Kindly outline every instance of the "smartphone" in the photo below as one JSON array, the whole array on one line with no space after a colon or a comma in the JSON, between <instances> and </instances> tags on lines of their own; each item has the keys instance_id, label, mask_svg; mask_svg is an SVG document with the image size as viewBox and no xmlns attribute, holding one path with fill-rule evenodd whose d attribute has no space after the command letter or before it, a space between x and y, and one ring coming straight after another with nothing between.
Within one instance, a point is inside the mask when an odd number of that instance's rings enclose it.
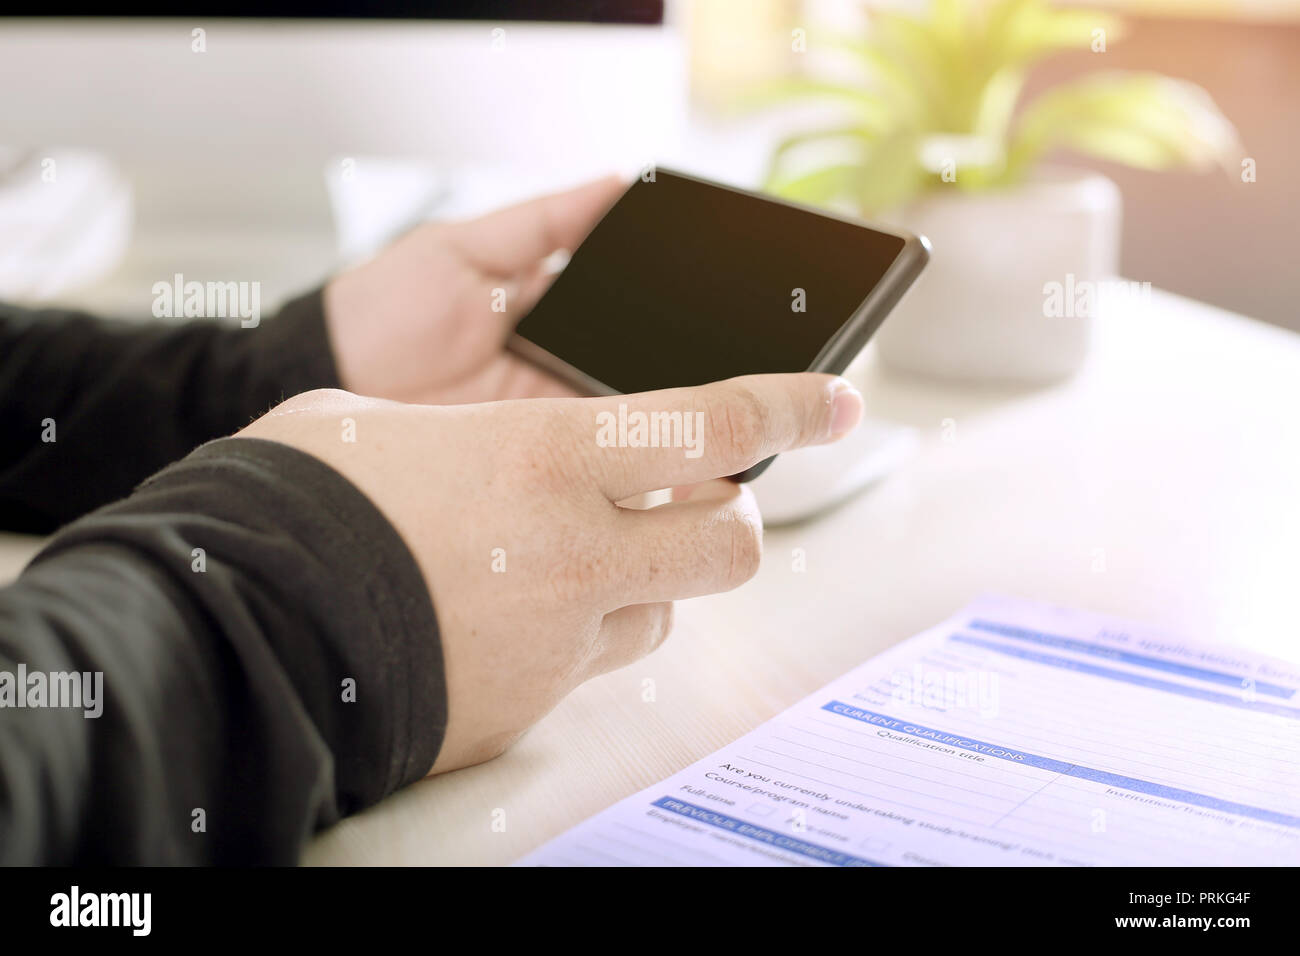
<instances>
[{"instance_id":1,"label":"smartphone","mask_svg":"<svg viewBox=\"0 0 1300 956\"><path fill-rule=\"evenodd\" d=\"M658 167L632 184L574 252L554 282L518 325L509 347L587 395L607 395L697 385L746 374L807 371L842 374L918 275L930 256L925 238L880 228ZM733 478L744 481L758 476L770 459Z\"/></svg>"}]
</instances>

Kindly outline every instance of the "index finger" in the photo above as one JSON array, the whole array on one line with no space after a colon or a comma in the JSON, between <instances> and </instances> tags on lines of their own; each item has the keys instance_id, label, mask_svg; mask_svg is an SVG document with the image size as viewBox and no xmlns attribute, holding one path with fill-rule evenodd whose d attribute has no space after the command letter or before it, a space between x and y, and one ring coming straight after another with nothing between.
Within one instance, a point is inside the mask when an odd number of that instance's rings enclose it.
<instances>
[{"instance_id":1,"label":"index finger","mask_svg":"<svg viewBox=\"0 0 1300 956\"><path fill-rule=\"evenodd\" d=\"M833 375L809 373L744 376L702 386L582 400L578 404L594 437L591 454L603 493L613 502L644 492L734 475L779 452L835 440L856 426L863 412L863 397L848 381Z\"/></svg>"}]
</instances>

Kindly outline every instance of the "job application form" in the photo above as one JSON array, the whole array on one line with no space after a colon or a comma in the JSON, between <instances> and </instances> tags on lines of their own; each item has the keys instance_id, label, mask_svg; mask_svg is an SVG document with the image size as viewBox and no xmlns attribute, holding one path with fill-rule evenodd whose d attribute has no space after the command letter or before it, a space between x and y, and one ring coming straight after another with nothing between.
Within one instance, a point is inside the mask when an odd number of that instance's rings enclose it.
<instances>
[{"instance_id":1,"label":"job application form","mask_svg":"<svg viewBox=\"0 0 1300 956\"><path fill-rule=\"evenodd\" d=\"M523 865L1298 865L1300 857L1300 665L1259 657L1234 648L1200 645L1088 613L990 597L865 663L731 745L573 828L520 861Z\"/></svg>"}]
</instances>

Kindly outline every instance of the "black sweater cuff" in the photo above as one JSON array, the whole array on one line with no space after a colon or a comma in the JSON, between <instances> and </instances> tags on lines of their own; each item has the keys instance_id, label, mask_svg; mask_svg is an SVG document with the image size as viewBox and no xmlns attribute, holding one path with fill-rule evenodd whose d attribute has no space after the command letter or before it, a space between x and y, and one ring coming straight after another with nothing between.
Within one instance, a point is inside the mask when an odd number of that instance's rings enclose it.
<instances>
[{"instance_id":1,"label":"black sweater cuff","mask_svg":"<svg viewBox=\"0 0 1300 956\"><path fill-rule=\"evenodd\" d=\"M0 305L0 528L42 534L129 493L139 481L212 439L232 434L288 397L313 388L340 386L325 318L322 288L292 300L253 328L211 320L141 323L101 320L79 313L48 310L33 312Z\"/></svg>"},{"instance_id":2,"label":"black sweater cuff","mask_svg":"<svg viewBox=\"0 0 1300 956\"><path fill-rule=\"evenodd\" d=\"M141 485L145 497L172 489L204 487L209 504L191 510L219 520L225 510L236 520L247 507L246 523L271 541L266 555L249 554L253 576L280 578L284 604L300 626L265 635L334 754L336 790L342 815L348 815L427 775L439 753L447 722L447 700L438 622L423 574L401 535L368 497L340 473L317 458L286 445L253 437L213 440ZM304 659L295 653L305 644L330 653L335 661ZM355 677L355 702L342 703L342 680ZM239 506L228 507L231 495L240 498Z\"/></svg>"},{"instance_id":3,"label":"black sweater cuff","mask_svg":"<svg viewBox=\"0 0 1300 956\"><path fill-rule=\"evenodd\" d=\"M341 388L338 372L327 330L323 299L324 287L319 287L284 304L274 317L252 330L253 356L251 360L256 366L255 379L277 388L281 399L316 388ZM251 418L261 414L266 408L253 408Z\"/></svg>"},{"instance_id":4,"label":"black sweater cuff","mask_svg":"<svg viewBox=\"0 0 1300 956\"><path fill-rule=\"evenodd\" d=\"M101 720L78 720L51 734L84 733L92 767L70 767L71 780L47 780L55 793L76 793L79 781L89 782L83 807L65 820L114 820L114 826L55 836L63 828L55 821L28 821L29 832L48 832L55 845L40 856L49 861L283 863L296 861L309 834L428 774L440 748L447 721L447 697L435 611L418 565L395 528L357 488L320 460L274 441L234 438L212 441L143 483L132 496L81 519L56 536L5 597L31 621L18 640L50 648L34 622L43 620L66 656L63 668L104 672L105 707ZM192 832L192 808L206 808L207 830Z\"/></svg>"}]
</instances>

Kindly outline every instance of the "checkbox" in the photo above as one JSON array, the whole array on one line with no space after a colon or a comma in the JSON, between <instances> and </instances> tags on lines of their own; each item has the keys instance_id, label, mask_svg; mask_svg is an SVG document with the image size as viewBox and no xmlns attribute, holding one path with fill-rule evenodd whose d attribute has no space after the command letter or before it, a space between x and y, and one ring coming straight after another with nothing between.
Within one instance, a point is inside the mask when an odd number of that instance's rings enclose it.
<instances>
[{"instance_id":1,"label":"checkbox","mask_svg":"<svg viewBox=\"0 0 1300 956\"><path fill-rule=\"evenodd\" d=\"M773 812L774 808L770 804L760 803L756 803L749 808L749 812L758 816L768 816Z\"/></svg>"}]
</instances>

